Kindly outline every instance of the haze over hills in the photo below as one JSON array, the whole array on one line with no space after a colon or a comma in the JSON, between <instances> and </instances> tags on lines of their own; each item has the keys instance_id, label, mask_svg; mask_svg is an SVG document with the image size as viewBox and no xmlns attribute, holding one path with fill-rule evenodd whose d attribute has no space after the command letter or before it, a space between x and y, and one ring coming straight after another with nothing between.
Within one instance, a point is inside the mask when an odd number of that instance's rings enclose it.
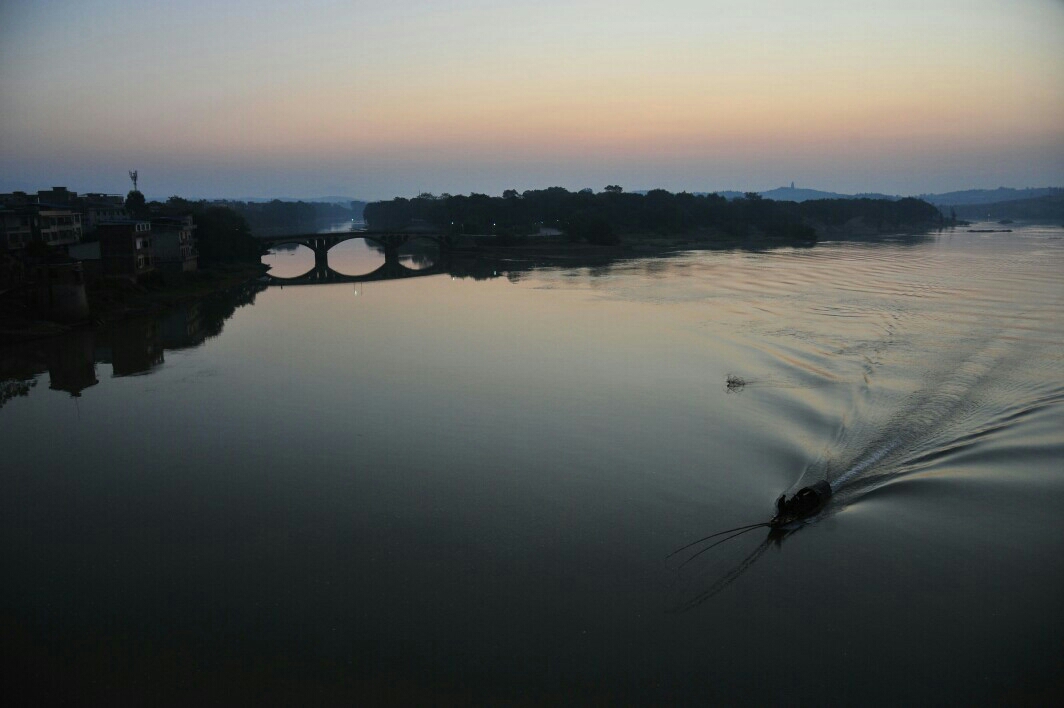
<instances>
[{"instance_id":1,"label":"haze over hills","mask_svg":"<svg viewBox=\"0 0 1064 708\"><path fill-rule=\"evenodd\" d=\"M936 194L901 195L890 195L879 193L866 193L848 194L796 187L782 187L758 192L762 197L779 201L791 201L800 202L815 199L842 199L859 198L882 199L899 199L903 196L915 196L937 206L944 206L982 204L1022 200L1064 194L1064 188L1053 187L1027 188L1022 189L1003 187L992 189L972 189ZM735 191L723 191L717 193L729 199L742 197L746 193Z\"/></svg>"},{"instance_id":2,"label":"haze over hills","mask_svg":"<svg viewBox=\"0 0 1064 708\"><path fill-rule=\"evenodd\" d=\"M926 201L941 206L976 204L984 204L1031 199L1042 197L1064 195L1064 188L1055 187L1027 188L1019 189L1003 187L991 190L978 189L958 191L941 194L933 194L915 195Z\"/></svg>"},{"instance_id":3,"label":"haze over hills","mask_svg":"<svg viewBox=\"0 0 1064 708\"><path fill-rule=\"evenodd\" d=\"M1064 195L1064 188L1058 187L1019 188L1001 187L993 189L969 189L936 194L930 193L906 195L878 193L842 193L791 185L755 192L764 198L779 201L801 202L818 199L847 199L860 198L897 200L909 195L939 206L984 204L1029 199L1040 197ZM263 203L275 200L289 202L326 203L348 205L352 202L366 203L373 200L365 200L350 196L337 195L314 197L279 196L275 197L205 197L206 199L253 203ZM742 198L748 192L733 190L723 190L718 192L697 191L691 193L701 195L715 193L729 199ZM165 201L169 196L149 195L148 200ZM650 190L631 190L643 194Z\"/></svg>"},{"instance_id":4,"label":"haze over hills","mask_svg":"<svg viewBox=\"0 0 1064 708\"><path fill-rule=\"evenodd\" d=\"M347 196L331 195L316 197L295 197L291 196L251 197L247 196L225 197L214 196L206 197L184 197L193 200L205 199L209 201L227 201L253 203L265 203L277 200L285 202L297 202L348 205L352 202L366 203L366 201ZM145 196L148 201L156 201L165 202L171 195L150 194Z\"/></svg>"},{"instance_id":5,"label":"haze over hills","mask_svg":"<svg viewBox=\"0 0 1064 708\"><path fill-rule=\"evenodd\" d=\"M780 187L770 190L757 192L764 198L779 201L787 201L800 202L819 199L842 199L859 198L882 199L901 199L900 195L890 195L879 193L868 193L848 194L805 188L798 188L793 185L789 187ZM730 190L717 193L730 199L743 197L746 193Z\"/></svg>"},{"instance_id":6,"label":"haze over hills","mask_svg":"<svg viewBox=\"0 0 1064 708\"><path fill-rule=\"evenodd\" d=\"M963 219L1008 219L1055 222L1064 219L1064 187L1030 187L1022 188L998 187L993 189L968 189L935 194L930 192L913 196L937 207L948 216L952 213ZM220 197L194 198L216 203L224 203L242 211L250 209L257 214L261 208L252 205L265 205L277 201L294 205L302 203L320 210L338 206L357 218L361 218L365 205L372 202L344 195L327 195L312 197ZM772 201L801 203L807 201L841 199L875 199L898 200L906 196L877 193L858 193L850 194L796 186L793 182L789 185L756 192L762 197ZM716 192L694 191L695 195L715 194L730 200L742 198L748 193L736 190L724 190ZM170 196L150 195L147 200L165 202ZM628 190L635 194L645 194L653 190ZM599 191L587 187L586 191Z\"/></svg>"},{"instance_id":7,"label":"haze over hills","mask_svg":"<svg viewBox=\"0 0 1064 708\"><path fill-rule=\"evenodd\" d=\"M1001 220L1034 221L1060 223L1064 222L1064 190L1055 190L1055 193L1030 198L1010 200L990 203L979 203L961 204L949 207L959 218L974 220Z\"/></svg>"}]
</instances>

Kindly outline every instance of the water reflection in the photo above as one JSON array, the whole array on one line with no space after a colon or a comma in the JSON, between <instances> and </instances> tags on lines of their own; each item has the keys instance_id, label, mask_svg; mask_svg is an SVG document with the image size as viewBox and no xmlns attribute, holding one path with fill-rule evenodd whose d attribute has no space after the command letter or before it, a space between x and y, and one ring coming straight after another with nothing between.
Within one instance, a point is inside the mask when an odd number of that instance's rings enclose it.
<instances>
[{"instance_id":1,"label":"water reflection","mask_svg":"<svg viewBox=\"0 0 1064 708\"><path fill-rule=\"evenodd\" d=\"M17 396L26 396L36 385L36 377L44 373L49 373L49 389L64 391L75 397L80 396L82 391L97 384L95 331L78 331L62 337L0 348L0 406Z\"/></svg>"},{"instance_id":2,"label":"water reflection","mask_svg":"<svg viewBox=\"0 0 1064 708\"><path fill-rule=\"evenodd\" d=\"M229 301L207 301L124 336L152 375L114 380L97 351L118 348L109 332L70 350L72 362L45 350L19 363L2 350L4 476L4 605L18 670L77 689L96 686L112 695L180 683L185 668L172 657L196 657L205 692L222 693L237 684L303 696L351 677L351 694L370 695L392 683L412 687L406 703L456 685L496 702L562 702L758 704L814 695L829 703L998 700L1020 680L1049 685L1059 673L1054 649L1061 631L1060 466L1064 409L1060 241L944 237L917 248L885 242L763 252L691 253L655 260L490 257L455 253L424 275L351 293L351 285L266 290L233 321ZM769 518L773 499L806 472L842 481L836 513L779 542L755 529L703 554L685 567L670 598L663 557L676 547L714 531ZM53 365L56 385L86 386L91 364L98 383L85 390L76 415L36 377ZM900 472L868 495L855 483ZM225 322L224 340L202 346Z\"/></svg>"},{"instance_id":3,"label":"water reflection","mask_svg":"<svg viewBox=\"0 0 1064 708\"><path fill-rule=\"evenodd\" d=\"M376 249L371 242L360 238L344 241L331 248L328 253L329 265L334 271L343 275L355 276L368 274L378 270L385 264L385 256L383 250Z\"/></svg>"},{"instance_id":4,"label":"water reflection","mask_svg":"<svg viewBox=\"0 0 1064 708\"><path fill-rule=\"evenodd\" d=\"M488 246L478 249L442 249L436 239L411 233L404 243L397 245L357 236L316 253L305 245L290 243L275 244L262 258L276 284L324 284L365 280L387 280L408 277L419 271L424 275L446 272L455 277L473 277L477 279L506 277L516 284L526 272L542 268L564 269L566 277L579 277L582 270L593 280L608 277L616 265L637 262L647 277L663 278L677 267L673 259L691 250L657 251L648 259L645 247L609 252L588 252L559 248L556 252L518 249L509 251ZM931 242L941 234L900 233L869 236L851 240L870 247L917 246ZM734 245L699 244L697 251L765 253L777 250L805 250L815 248L816 244L789 246L752 244ZM350 229L345 224L335 232L345 232Z\"/></svg>"},{"instance_id":5,"label":"water reflection","mask_svg":"<svg viewBox=\"0 0 1064 708\"><path fill-rule=\"evenodd\" d=\"M411 270L421 270L429 268L438 263L441 257L439 244L434 240L426 238L418 238L416 236L396 248L396 253L400 264ZM386 255L387 249L385 245L375 241L368 241L369 247L378 253L383 259Z\"/></svg>"},{"instance_id":6,"label":"water reflection","mask_svg":"<svg viewBox=\"0 0 1064 708\"><path fill-rule=\"evenodd\" d=\"M270 268L270 274L285 278L297 277L313 269L315 261L313 250L300 244L277 244L266 254L261 258L262 262Z\"/></svg>"},{"instance_id":7,"label":"water reflection","mask_svg":"<svg viewBox=\"0 0 1064 708\"><path fill-rule=\"evenodd\" d=\"M136 318L108 324L98 329L82 329L60 336L0 348L0 406L17 397L26 396L35 388L37 376L48 373L50 390L64 391L77 398L85 390L99 383L97 364L110 365L112 377L136 376L150 373L165 362L164 351L195 348L221 333L225 323L239 307L253 304L256 295L265 286L255 283L206 300L182 305L155 316Z\"/></svg>"}]
</instances>

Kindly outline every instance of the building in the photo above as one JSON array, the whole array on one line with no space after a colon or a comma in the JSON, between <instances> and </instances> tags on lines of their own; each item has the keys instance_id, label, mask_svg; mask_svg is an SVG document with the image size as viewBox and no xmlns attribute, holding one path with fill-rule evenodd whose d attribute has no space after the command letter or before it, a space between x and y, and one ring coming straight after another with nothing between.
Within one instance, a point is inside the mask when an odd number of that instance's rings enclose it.
<instances>
[{"instance_id":1,"label":"building","mask_svg":"<svg viewBox=\"0 0 1064 708\"><path fill-rule=\"evenodd\" d=\"M101 269L102 275L125 277L136 280L154 270L154 254L152 240L151 223L146 221L132 221L102 223L97 226L96 232L99 241Z\"/></svg>"},{"instance_id":2,"label":"building","mask_svg":"<svg viewBox=\"0 0 1064 708\"><path fill-rule=\"evenodd\" d=\"M127 220L129 218L124 206L124 198L119 195L110 195L90 193L77 198L76 207L82 214L83 230L85 234L92 234L101 223Z\"/></svg>"},{"instance_id":3,"label":"building","mask_svg":"<svg viewBox=\"0 0 1064 708\"><path fill-rule=\"evenodd\" d=\"M39 204L37 210L36 228L34 235L35 239L54 249L64 250L69 246L80 242L82 237L81 214L68 208Z\"/></svg>"},{"instance_id":4,"label":"building","mask_svg":"<svg viewBox=\"0 0 1064 708\"><path fill-rule=\"evenodd\" d=\"M153 249L156 269L172 272L188 272L197 270L198 256L193 235L195 228L191 215L183 217L156 217L151 220Z\"/></svg>"},{"instance_id":5,"label":"building","mask_svg":"<svg viewBox=\"0 0 1064 708\"><path fill-rule=\"evenodd\" d=\"M22 191L17 191L10 193L0 193L0 206L11 208L25 206L36 202L35 198Z\"/></svg>"},{"instance_id":6,"label":"building","mask_svg":"<svg viewBox=\"0 0 1064 708\"><path fill-rule=\"evenodd\" d=\"M11 251L22 251L33 239L33 212L25 208L0 206L0 250Z\"/></svg>"},{"instance_id":7,"label":"building","mask_svg":"<svg viewBox=\"0 0 1064 708\"><path fill-rule=\"evenodd\" d=\"M68 208L56 205L26 204L16 205L12 201L0 208L0 245L6 251L21 251L36 242L42 243L57 252L62 253L71 245L81 242L82 235L81 214Z\"/></svg>"},{"instance_id":8,"label":"building","mask_svg":"<svg viewBox=\"0 0 1064 708\"><path fill-rule=\"evenodd\" d=\"M48 190L39 190L37 193L37 204L48 204L65 207L71 207L76 201L78 196L76 192L71 192L66 187L58 186Z\"/></svg>"},{"instance_id":9,"label":"building","mask_svg":"<svg viewBox=\"0 0 1064 708\"><path fill-rule=\"evenodd\" d=\"M62 249L73 243L81 241L84 235L92 233L100 223L124 220L128 218L124 205L124 196L98 193L79 195L59 185L48 190L39 190L35 195L19 191L0 195L0 211L21 212L25 218L32 213L38 217L38 223L33 226L41 231L45 242L51 242ZM23 247L33 240L22 237ZM71 234L78 231L76 238ZM9 251L16 248L8 246ZM9 239L17 242L21 239Z\"/></svg>"}]
</instances>

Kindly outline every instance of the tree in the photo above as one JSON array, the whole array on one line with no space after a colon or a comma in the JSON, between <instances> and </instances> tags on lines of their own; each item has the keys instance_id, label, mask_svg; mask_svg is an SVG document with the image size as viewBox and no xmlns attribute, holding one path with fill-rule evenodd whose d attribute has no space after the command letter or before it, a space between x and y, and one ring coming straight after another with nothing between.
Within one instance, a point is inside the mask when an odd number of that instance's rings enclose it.
<instances>
[{"instance_id":1,"label":"tree","mask_svg":"<svg viewBox=\"0 0 1064 708\"><path fill-rule=\"evenodd\" d=\"M249 226L243 216L229 208L218 206L207 206L193 212L193 219L196 226L196 239L201 263L208 264L230 262L254 262L259 260L261 253L261 247L251 235Z\"/></svg>"},{"instance_id":2,"label":"tree","mask_svg":"<svg viewBox=\"0 0 1064 708\"><path fill-rule=\"evenodd\" d=\"M607 185L604 189L605 192L610 193L623 193L623 188L618 185Z\"/></svg>"},{"instance_id":3,"label":"tree","mask_svg":"<svg viewBox=\"0 0 1064 708\"><path fill-rule=\"evenodd\" d=\"M502 195L504 199L509 199L516 198L519 196L518 192L514 189L506 189Z\"/></svg>"},{"instance_id":4,"label":"tree","mask_svg":"<svg viewBox=\"0 0 1064 708\"><path fill-rule=\"evenodd\" d=\"M578 212L569 219L566 230L570 240L584 239L589 243L599 245L617 245L620 241L611 226L605 219L587 212Z\"/></svg>"},{"instance_id":5,"label":"tree","mask_svg":"<svg viewBox=\"0 0 1064 708\"><path fill-rule=\"evenodd\" d=\"M146 212L146 201L144 196L139 190L131 190L127 195L125 202L125 210L132 216L143 216Z\"/></svg>"}]
</instances>

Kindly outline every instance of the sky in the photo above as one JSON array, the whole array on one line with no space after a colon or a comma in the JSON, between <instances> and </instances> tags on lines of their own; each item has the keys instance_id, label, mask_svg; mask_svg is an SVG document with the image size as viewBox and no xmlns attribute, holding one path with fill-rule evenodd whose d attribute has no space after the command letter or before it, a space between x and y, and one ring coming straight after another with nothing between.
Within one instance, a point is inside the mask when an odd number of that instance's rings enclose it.
<instances>
[{"instance_id":1,"label":"sky","mask_svg":"<svg viewBox=\"0 0 1064 708\"><path fill-rule=\"evenodd\" d=\"M151 197L309 197L336 195L371 200L429 192L501 194L504 189L625 187L676 191L763 190L787 184L843 192L914 194L984 187L1064 186L1064 0L565 0L340 2L52 0L0 1L0 192L66 186L77 191L127 192L129 169L138 169L140 189Z\"/></svg>"}]
</instances>

